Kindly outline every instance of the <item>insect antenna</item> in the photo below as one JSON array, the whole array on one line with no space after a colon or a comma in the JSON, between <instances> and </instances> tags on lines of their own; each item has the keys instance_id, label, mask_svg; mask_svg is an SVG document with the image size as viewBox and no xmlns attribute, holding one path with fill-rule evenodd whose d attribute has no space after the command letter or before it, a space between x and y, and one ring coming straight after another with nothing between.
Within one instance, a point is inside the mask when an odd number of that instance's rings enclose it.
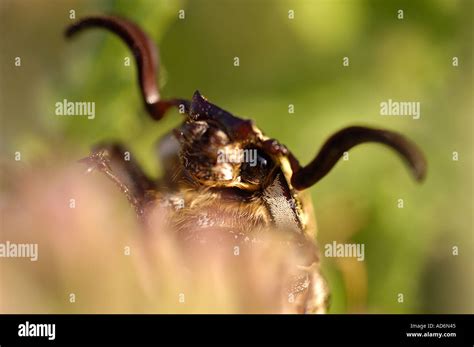
<instances>
[{"instance_id":1,"label":"insect antenna","mask_svg":"<svg viewBox=\"0 0 474 347\"><path fill-rule=\"evenodd\" d=\"M132 22L122 18L114 16L93 16L83 18L68 27L65 32L66 37L70 38L85 29L92 28L100 28L108 30L119 36L127 45L134 54L136 63L138 68L138 80L143 100L149 115L156 120L160 120L169 108L183 106L186 112L189 108L190 102L183 99L175 99L161 100L159 89L157 84L158 62L158 52L153 42L148 35L141 30L137 25Z\"/></svg>"},{"instance_id":2,"label":"insect antenna","mask_svg":"<svg viewBox=\"0 0 474 347\"><path fill-rule=\"evenodd\" d=\"M395 150L408 165L415 179L420 182L425 178L427 164L424 156L420 149L413 143L400 134L387 130L378 129L356 126L352 126L343 129L334 134L326 141L314 160L304 167L294 166L297 170L292 174L291 183L295 189L301 190L312 186L325 176L331 170L346 151L359 144L370 142L375 142L383 144Z\"/></svg>"}]
</instances>

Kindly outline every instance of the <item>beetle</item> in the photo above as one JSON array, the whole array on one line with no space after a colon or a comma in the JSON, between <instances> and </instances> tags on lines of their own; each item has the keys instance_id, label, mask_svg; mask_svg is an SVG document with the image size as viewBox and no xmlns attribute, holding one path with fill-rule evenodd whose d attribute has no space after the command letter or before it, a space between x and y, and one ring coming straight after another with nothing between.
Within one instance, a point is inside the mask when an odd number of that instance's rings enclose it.
<instances>
[{"instance_id":1,"label":"beetle","mask_svg":"<svg viewBox=\"0 0 474 347\"><path fill-rule=\"evenodd\" d=\"M138 69L138 81L144 105L150 117L159 122L170 108L178 107L184 115L183 123L159 141L159 148L164 174L159 180L153 180L144 173L134 159L124 160L125 147L118 143L106 143L97 145L89 156L81 161L88 165L89 171L99 170L109 177L123 192L141 220L146 220L149 206L165 203L171 212L171 226L186 240L203 238L207 227L212 226L224 234L230 233L244 243L255 230L280 230L291 236L292 241L305 256L297 274L290 280L287 293L294 299L293 312L310 313L323 313L327 311L329 292L319 267L319 254L315 237L316 228L311 201L304 191L327 175L346 151L357 145L368 142L384 144L397 152L406 163L417 181L422 181L426 174L426 161L420 149L412 142L402 135L392 131L359 126L350 126L339 131L329 137L313 160L305 166L301 165L289 149L277 140L266 136L253 121L235 116L207 100L199 91L195 92L191 100L176 98L168 99L161 98L156 80L158 71L158 53L151 39L134 23L124 18L113 16L92 16L81 19L66 28L66 37L71 38L88 28L103 28L115 34L124 41L133 52ZM253 161L243 160L241 155L236 156L237 160L224 160L220 157L224 153L248 153ZM215 222L220 218L225 220L221 223Z\"/></svg>"}]
</instances>

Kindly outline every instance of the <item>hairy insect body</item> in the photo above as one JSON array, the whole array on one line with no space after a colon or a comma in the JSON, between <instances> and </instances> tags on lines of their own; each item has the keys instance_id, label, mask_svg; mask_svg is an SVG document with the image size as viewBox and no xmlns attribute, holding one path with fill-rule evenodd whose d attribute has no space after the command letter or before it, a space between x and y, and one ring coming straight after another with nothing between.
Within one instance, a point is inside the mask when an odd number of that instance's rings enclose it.
<instances>
[{"instance_id":1,"label":"hairy insect body","mask_svg":"<svg viewBox=\"0 0 474 347\"><path fill-rule=\"evenodd\" d=\"M295 268L286 274L284 288L284 292L281 297L280 312L322 313L326 312L328 301L328 288L320 272L318 253L313 236L309 237L306 230L299 229L301 222L296 221L297 214L288 212L289 203L281 191L270 188L268 192L263 192L260 197L255 197L248 201L242 201L242 197L238 195L234 196L208 188L203 190L190 189L181 191L178 196L184 200L184 207L180 208L175 205L169 204L168 209L169 230L174 231L185 248L194 249L199 246L231 252L237 247L243 252L259 247L264 247L270 234L277 234L283 247L287 247L290 252L297 252L300 261Z\"/></svg>"},{"instance_id":2,"label":"hairy insect body","mask_svg":"<svg viewBox=\"0 0 474 347\"><path fill-rule=\"evenodd\" d=\"M218 185L203 185L199 180L201 176L190 176L186 169L185 160L170 169L173 174L173 181L180 183L174 186L175 194L167 193L158 198L159 204L168 208L169 229L174 231L184 246L189 248L217 246L231 253L235 246L242 250L263 246L267 242L268 236L277 234L282 244L291 252L298 252L298 266L286 274L285 289L280 302L281 312L300 312L325 313L328 303L328 288L320 272L318 252L315 241L315 224L310 200L305 198L304 192L296 192L287 180L291 175L290 165L284 157L274 159L280 163L267 178L269 182L260 189L245 191L235 188L223 188Z\"/></svg>"}]
</instances>

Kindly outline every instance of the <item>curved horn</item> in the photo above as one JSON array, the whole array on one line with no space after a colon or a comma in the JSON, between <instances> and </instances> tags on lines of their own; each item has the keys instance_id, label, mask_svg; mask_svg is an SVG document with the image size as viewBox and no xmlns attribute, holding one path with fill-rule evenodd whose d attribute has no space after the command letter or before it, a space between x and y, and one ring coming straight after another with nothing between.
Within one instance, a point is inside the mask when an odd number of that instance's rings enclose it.
<instances>
[{"instance_id":1,"label":"curved horn","mask_svg":"<svg viewBox=\"0 0 474 347\"><path fill-rule=\"evenodd\" d=\"M300 190L307 188L313 185L321 179L332 169L343 154L356 145L368 142L377 142L388 146L396 151L408 165L411 170L414 177L417 181L422 181L426 174L426 161L420 149L413 143L400 134L391 131L357 126L353 126L341 130L333 135L326 141L314 160L307 165L293 173L291 181L294 188Z\"/></svg>"},{"instance_id":2,"label":"curved horn","mask_svg":"<svg viewBox=\"0 0 474 347\"><path fill-rule=\"evenodd\" d=\"M158 53L152 41L137 25L132 22L122 18L113 16L96 16L92 17L86 17L81 19L68 27L65 32L66 37L70 38L79 32L89 28L101 28L109 30L119 36L128 46L133 53L138 67L138 79L143 100L147 110L151 117L157 120L161 119L165 113L170 107L184 105L185 109L189 109L189 101L180 99L160 100L160 95L158 86L156 82L156 78L158 67Z\"/></svg>"}]
</instances>

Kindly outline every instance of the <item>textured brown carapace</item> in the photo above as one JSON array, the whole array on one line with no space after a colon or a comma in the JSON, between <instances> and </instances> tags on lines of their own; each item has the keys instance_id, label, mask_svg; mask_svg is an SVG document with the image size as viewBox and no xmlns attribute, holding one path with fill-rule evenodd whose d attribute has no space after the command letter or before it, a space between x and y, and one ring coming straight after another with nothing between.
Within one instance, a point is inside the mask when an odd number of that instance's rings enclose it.
<instances>
[{"instance_id":1,"label":"textured brown carapace","mask_svg":"<svg viewBox=\"0 0 474 347\"><path fill-rule=\"evenodd\" d=\"M356 126L346 128L336 133L327 140L313 161L302 167L296 158L285 146L263 134L252 121L239 118L211 103L196 90L191 100L181 99L162 99L156 82L158 71L157 61L158 54L152 41L137 25L125 19L111 16L85 17L67 28L66 36L71 37L87 28L103 28L117 34L133 52L138 68L138 80L146 110L153 119L160 120L169 108L177 107L184 116L184 122L160 141L159 149L164 175L158 180L153 180L146 176L134 160L124 160L125 147L117 143L103 144L96 147L91 155L84 160L90 167L102 171L119 186L135 209L140 219L146 219L149 207L165 202L170 208L170 225L188 246L196 240L200 245L210 230L245 246L249 240L254 240L265 231L280 232L288 236L288 241L301 255L301 262L289 278L282 278L288 289L286 293L290 306L284 312L300 312L325 313L328 305L328 289L320 272L318 252L315 239L316 228L311 203L302 191L316 183L330 171L344 153L356 145L367 142L379 142L395 150L408 165L417 181L424 179L426 168L426 161L418 148L403 136L392 131ZM230 160L222 154L243 154L238 160Z\"/></svg>"}]
</instances>

